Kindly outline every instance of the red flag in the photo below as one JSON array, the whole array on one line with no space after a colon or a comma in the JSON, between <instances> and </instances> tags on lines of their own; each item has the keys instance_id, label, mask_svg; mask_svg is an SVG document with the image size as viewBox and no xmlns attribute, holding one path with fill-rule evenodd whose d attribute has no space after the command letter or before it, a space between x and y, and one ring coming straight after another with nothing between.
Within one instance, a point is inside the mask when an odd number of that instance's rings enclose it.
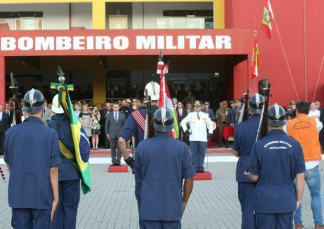
<instances>
[{"instance_id":1,"label":"red flag","mask_svg":"<svg viewBox=\"0 0 324 229\"><path fill-rule=\"evenodd\" d=\"M173 107L171 98L167 83L166 84L165 74L169 72L168 71L169 66L165 64L164 64L161 69L160 82L160 91L159 104L159 108L161 108L163 107L171 111L173 115L174 119L174 127L170 132L171 136L175 138L178 138L178 132L179 134L178 127L177 119L176 117L175 110Z\"/></svg>"},{"instance_id":2,"label":"red flag","mask_svg":"<svg viewBox=\"0 0 324 229\"><path fill-rule=\"evenodd\" d=\"M257 40L257 35L255 32L254 42L253 53L252 52L251 68L250 75L252 81L255 77L259 76L258 75L259 61L259 52Z\"/></svg>"},{"instance_id":3,"label":"red flag","mask_svg":"<svg viewBox=\"0 0 324 229\"><path fill-rule=\"evenodd\" d=\"M262 31L264 31L271 40L272 37L272 23L274 19L274 17L272 9L270 2L270 0L265 0L264 13L263 12L262 27Z\"/></svg>"}]
</instances>

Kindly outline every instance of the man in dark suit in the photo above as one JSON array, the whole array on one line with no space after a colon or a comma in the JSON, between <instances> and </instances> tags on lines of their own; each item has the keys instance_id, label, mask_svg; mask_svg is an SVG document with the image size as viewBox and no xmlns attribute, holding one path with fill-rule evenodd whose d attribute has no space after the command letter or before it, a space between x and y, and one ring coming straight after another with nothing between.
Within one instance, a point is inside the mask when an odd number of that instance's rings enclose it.
<instances>
[{"instance_id":1,"label":"man in dark suit","mask_svg":"<svg viewBox=\"0 0 324 229\"><path fill-rule=\"evenodd\" d=\"M181 128L181 124L180 124L181 122L188 114L187 110L183 108L183 105L181 101L179 101L177 105L176 111L178 123L179 125L179 139L183 141L185 140L183 129Z\"/></svg>"},{"instance_id":2,"label":"man in dark suit","mask_svg":"<svg viewBox=\"0 0 324 229\"><path fill-rule=\"evenodd\" d=\"M180 84L180 90L178 92L177 97L178 101L182 101L185 96L187 96L187 92L185 87L187 87L183 84Z\"/></svg>"},{"instance_id":3,"label":"man in dark suit","mask_svg":"<svg viewBox=\"0 0 324 229\"><path fill-rule=\"evenodd\" d=\"M134 85L136 86L133 86L133 91L131 93L131 97L137 99L141 99L141 96L138 85Z\"/></svg>"},{"instance_id":4,"label":"man in dark suit","mask_svg":"<svg viewBox=\"0 0 324 229\"><path fill-rule=\"evenodd\" d=\"M90 99L89 96L88 92L86 91L84 85L81 85L80 88L79 92L77 93L79 93L78 96L80 100L83 100Z\"/></svg>"},{"instance_id":5,"label":"man in dark suit","mask_svg":"<svg viewBox=\"0 0 324 229\"><path fill-rule=\"evenodd\" d=\"M13 120L13 111L9 103L6 103L6 110L5 112L8 116L8 118L9 128Z\"/></svg>"},{"instance_id":6,"label":"man in dark suit","mask_svg":"<svg viewBox=\"0 0 324 229\"><path fill-rule=\"evenodd\" d=\"M119 98L124 98L122 99L130 98L130 94L127 90L126 92L126 88L127 87L123 86L122 85L121 90L119 93Z\"/></svg>"},{"instance_id":7,"label":"man in dark suit","mask_svg":"<svg viewBox=\"0 0 324 229\"><path fill-rule=\"evenodd\" d=\"M121 153L118 142L120 132L122 131L123 127L126 122L126 117L124 113L119 112L120 106L119 108L119 104L115 102L113 106L113 112L110 112L107 117L105 127L105 131L106 135L110 142L111 148L112 165L120 165ZM117 157L116 154L116 148L117 150Z\"/></svg>"},{"instance_id":8,"label":"man in dark suit","mask_svg":"<svg viewBox=\"0 0 324 229\"><path fill-rule=\"evenodd\" d=\"M170 93L172 98L175 97L178 99L180 98L178 97L179 95L178 85L174 84L173 89L171 89Z\"/></svg>"},{"instance_id":9,"label":"man in dark suit","mask_svg":"<svg viewBox=\"0 0 324 229\"><path fill-rule=\"evenodd\" d=\"M115 91L115 86L114 85L110 85L110 87L108 88L110 88L107 94L107 98L118 98L119 96L119 95L117 91Z\"/></svg>"},{"instance_id":10,"label":"man in dark suit","mask_svg":"<svg viewBox=\"0 0 324 229\"><path fill-rule=\"evenodd\" d=\"M107 117L110 112L112 112L111 105L111 103L110 102L106 102L100 111L101 118L99 122L101 126L101 132L99 142L104 142L105 145L104 145L107 150L110 146L109 140L107 138L105 132L105 125Z\"/></svg>"},{"instance_id":11,"label":"man in dark suit","mask_svg":"<svg viewBox=\"0 0 324 229\"><path fill-rule=\"evenodd\" d=\"M0 105L0 155L3 155L4 153L4 142L5 134L9 127L9 119L8 115L4 112L3 111L3 107L4 106Z\"/></svg>"}]
</instances>

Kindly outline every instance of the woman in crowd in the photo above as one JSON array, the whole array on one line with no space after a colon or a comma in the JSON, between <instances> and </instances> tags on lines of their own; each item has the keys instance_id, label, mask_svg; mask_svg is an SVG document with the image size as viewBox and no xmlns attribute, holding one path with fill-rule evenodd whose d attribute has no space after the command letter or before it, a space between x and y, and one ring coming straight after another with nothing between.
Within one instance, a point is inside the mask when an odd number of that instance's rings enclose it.
<instances>
[{"instance_id":1,"label":"woman in crowd","mask_svg":"<svg viewBox=\"0 0 324 229\"><path fill-rule=\"evenodd\" d=\"M88 138L92 136L91 131L92 120L91 119L91 114L90 112L87 104L86 104L82 106L82 110L80 114L79 115L79 120L80 122L84 128Z\"/></svg>"},{"instance_id":2,"label":"woman in crowd","mask_svg":"<svg viewBox=\"0 0 324 229\"><path fill-rule=\"evenodd\" d=\"M205 108L201 111L206 113L210 115L209 116L210 119L215 118L214 114L212 109L209 108L209 104L210 105L208 101L207 101L204 103L205 107Z\"/></svg>"},{"instance_id":3,"label":"woman in crowd","mask_svg":"<svg viewBox=\"0 0 324 229\"><path fill-rule=\"evenodd\" d=\"M92 133L92 140L93 150L98 150L99 139L100 129L100 125L99 123L101 118L100 113L97 106L94 106L92 114L92 123L91 127Z\"/></svg>"}]
</instances>

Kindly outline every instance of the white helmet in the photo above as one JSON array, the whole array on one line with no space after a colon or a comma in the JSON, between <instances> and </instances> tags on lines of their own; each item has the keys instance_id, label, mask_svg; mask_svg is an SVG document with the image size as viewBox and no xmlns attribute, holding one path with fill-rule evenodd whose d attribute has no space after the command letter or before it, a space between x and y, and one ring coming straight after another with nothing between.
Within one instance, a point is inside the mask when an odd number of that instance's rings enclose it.
<instances>
[{"instance_id":1,"label":"white helmet","mask_svg":"<svg viewBox=\"0 0 324 229\"><path fill-rule=\"evenodd\" d=\"M151 100L159 100L160 88L159 84L155 82L152 81L150 82L145 86L144 94L145 96L145 92L147 89L148 95L149 96L151 96Z\"/></svg>"},{"instance_id":2,"label":"white helmet","mask_svg":"<svg viewBox=\"0 0 324 229\"><path fill-rule=\"evenodd\" d=\"M64 112L63 108L62 107L59 102L59 96L60 95L56 94L53 99L52 102L52 106L51 108L54 113L59 114L63 114Z\"/></svg>"}]
</instances>

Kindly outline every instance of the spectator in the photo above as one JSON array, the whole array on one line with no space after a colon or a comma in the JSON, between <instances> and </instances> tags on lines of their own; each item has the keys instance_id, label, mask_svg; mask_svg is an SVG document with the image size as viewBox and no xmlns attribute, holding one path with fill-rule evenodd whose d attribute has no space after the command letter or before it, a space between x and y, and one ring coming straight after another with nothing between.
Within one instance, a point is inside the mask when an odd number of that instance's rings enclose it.
<instances>
[{"instance_id":1,"label":"spectator","mask_svg":"<svg viewBox=\"0 0 324 229\"><path fill-rule=\"evenodd\" d=\"M0 155L3 155L4 153L4 147L3 149L4 143L5 135L9 127L9 119L8 115L4 112L3 111L3 107L4 106L0 105Z\"/></svg>"},{"instance_id":2,"label":"spectator","mask_svg":"<svg viewBox=\"0 0 324 229\"><path fill-rule=\"evenodd\" d=\"M89 110L88 105L84 105L83 104L81 113L79 115L79 120L83 127L87 135L88 139L92 136L91 129L92 122L91 118L91 114Z\"/></svg>"},{"instance_id":3,"label":"spectator","mask_svg":"<svg viewBox=\"0 0 324 229\"><path fill-rule=\"evenodd\" d=\"M186 104L186 108L187 112L188 113L192 112L192 105L193 104L190 103Z\"/></svg>"},{"instance_id":4,"label":"spectator","mask_svg":"<svg viewBox=\"0 0 324 229\"><path fill-rule=\"evenodd\" d=\"M214 114L212 109L209 108L209 102L207 101L204 103L205 107L203 110L202 108L202 112L204 112L208 114L209 114L209 118L211 119L215 118Z\"/></svg>"},{"instance_id":5,"label":"spectator","mask_svg":"<svg viewBox=\"0 0 324 229\"><path fill-rule=\"evenodd\" d=\"M316 108L318 110L320 110L321 103L318 101L315 102Z\"/></svg>"},{"instance_id":6,"label":"spectator","mask_svg":"<svg viewBox=\"0 0 324 229\"><path fill-rule=\"evenodd\" d=\"M176 97L173 97L172 100L173 109L174 108L178 107L177 106L177 104L178 102Z\"/></svg>"},{"instance_id":7,"label":"spectator","mask_svg":"<svg viewBox=\"0 0 324 229\"><path fill-rule=\"evenodd\" d=\"M22 112L21 121L24 122L28 117L28 113L23 110L22 110L21 114Z\"/></svg>"},{"instance_id":8,"label":"spectator","mask_svg":"<svg viewBox=\"0 0 324 229\"><path fill-rule=\"evenodd\" d=\"M74 112L77 118L78 116L79 118L80 112L80 108L78 103L76 103L78 102L74 103Z\"/></svg>"},{"instance_id":9,"label":"spectator","mask_svg":"<svg viewBox=\"0 0 324 229\"><path fill-rule=\"evenodd\" d=\"M204 85L203 90L200 94L200 98L203 103L207 101L211 101L211 94L209 90L207 85Z\"/></svg>"},{"instance_id":10,"label":"spectator","mask_svg":"<svg viewBox=\"0 0 324 229\"><path fill-rule=\"evenodd\" d=\"M23 107L24 105L24 98L21 98L20 103L20 107Z\"/></svg>"},{"instance_id":11,"label":"spectator","mask_svg":"<svg viewBox=\"0 0 324 229\"><path fill-rule=\"evenodd\" d=\"M324 225L322 214L322 205L321 184L321 180L320 171L318 166L322 158L318 132L320 132L324 125L316 118L312 117L306 117L309 112L309 104L305 102L298 102L296 108L296 118L291 120L287 121L286 126L286 131L288 135L296 139L302 146L305 159L306 170L305 175L305 179L307 183L309 190L311 194L311 206L315 227L317 229L324 228L323 223ZM303 228L302 221L301 211L302 205L300 205L296 211L295 218L295 228L299 229Z\"/></svg>"},{"instance_id":12,"label":"spectator","mask_svg":"<svg viewBox=\"0 0 324 229\"><path fill-rule=\"evenodd\" d=\"M100 112L98 111L98 107L96 106L94 106L92 114L92 123L91 127L92 135L92 142L93 150L98 150L99 139L100 129L100 123L99 123L101 118L100 116Z\"/></svg>"},{"instance_id":13,"label":"spectator","mask_svg":"<svg viewBox=\"0 0 324 229\"><path fill-rule=\"evenodd\" d=\"M89 99L93 98L93 89L91 85L87 85L87 91Z\"/></svg>"},{"instance_id":14,"label":"spectator","mask_svg":"<svg viewBox=\"0 0 324 229\"><path fill-rule=\"evenodd\" d=\"M112 113L111 104L110 102L106 102L103 109L101 109L100 114L101 112L101 117L100 122L101 128L100 141L105 143L105 148L109 148L110 147L110 143L105 134L105 124L107 116L111 111Z\"/></svg>"},{"instance_id":15,"label":"spectator","mask_svg":"<svg viewBox=\"0 0 324 229\"><path fill-rule=\"evenodd\" d=\"M119 112L120 107L119 107L118 103L114 103L113 106L113 112L110 113L107 118L105 124L105 131L106 135L110 142L111 146L111 151L112 165L116 166L120 166L121 154L120 147L119 149L118 141L119 135L122 130L124 125L126 122L126 117L123 113ZM116 155L116 151L117 149L117 153Z\"/></svg>"},{"instance_id":16,"label":"spectator","mask_svg":"<svg viewBox=\"0 0 324 229\"><path fill-rule=\"evenodd\" d=\"M52 112L51 108L48 108L47 105L47 101L45 98L45 104L43 113L41 119L43 122L46 121L47 121L52 119Z\"/></svg>"},{"instance_id":17,"label":"spectator","mask_svg":"<svg viewBox=\"0 0 324 229\"><path fill-rule=\"evenodd\" d=\"M131 107L131 103L132 103L130 99L128 99L126 100L127 104L127 107L130 108Z\"/></svg>"},{"instance_id":18,"label":"spectator","mask_svg":"<svg viewBox=\"0 0 324 229\"><path fill-rule=\"evenodd\" d=\"M181 101L179 101L177 105L176 114L177 114L177 118L179 126L179 139L183 141L184 141L185 137L184 139L184 133L182 128L180 128L181 126L181 124L180 124L182 120L186 117L188 113L186 109L183 108L183 105Z\"/></svg>"},{"instance_id":19,"label":"spectator","mask_svg":"<svg viewBox=\"0 0 324 229\"><path fill-rule=\"evenodd\" d=\"M135 98L133 99L132 100L132 105L129 109L129 115L133 112L138 109L138 103L137 105L138 100Z\"/></svg>"},{"instance_id":20,"label":"spectator","mask_svg":"<svg viewBox=\"0 0 324 229\"><path fill-rule=\"evenodd\" d=\"M51 92L48 91L48 86L43 86L43 91L42 92L46 101L51 101L52 100L52 96Z\"/></svg>"},{"instance_id":21,"label":"spectator","mask_svg":"<svg viewBox=\"0 0 324 229\"><path fill-rule=\"evenodd\" d=\"M114 85L110 85L109 88L109 90L107 94L107 98L118 98L118 94L116 90L115 92L115 86Z\"/></svg>"},{"instance_id":22,"label":"spectator","mask_svg":"<svg viewBox=\"0 0 324 229\"><path fill-rule=\"evenodd\" d=\"M9 126L9 128L13 120L13 110L12 112L13 107L14 106L12 106L8 103L6 103L6 110L5 112L8 116Z\"/></svg>"},{"instance_id":23,"label":"spectator","mask_svg":"<svg viewBox=\"0 0 324 229\"><path fill-rule=\"evenodd\" d=\"M191 90L188 90L187 92L187 96L183 98L183 104L186 106L188 103L193 104L196 99L194 99L196 98L192 96L192 94Z\"/></svg>"},{"instance_id":24,"label":"spectator","mask_svg":"<svg viewBox=\"0 0 324 229\"><path fill-rule=\"evenodd\" d=\"M170 94L172 98L174 97L178 98L179 93L178 86L179 85L174 84L173 89L171 89Z\"/></svg>"},{"instance_id":25,"label":"spectator","mask_svg":"<svg viewBox=\"0 0 324 229\"><path fill-rule=\"evenodd\" d=\"M234 120L236 111L235 110L235 103L232 99L230 102L230 110L228 112L228 122L231 127L235 126L234 125Z\"/></svg>"},{"instance_id":26,"label":"spectator","mask_svg":"<svg viewBox=\"0 0 324 229\"><path fill-rule=\"evenodd\" d=\"M140 99L141 95L140 94L138 85L134 85L136 86L133 86L133 91L131 93L131 97L135 99Z\"/></svg>"},{"instance_id":27,"label":"spectator","mask_svg":"<svg viewBox=\"0 0 324 229\"><path fill-rule=\"evenodd\" d=\"M310 108L308 115L308 117L315 117L319 119L320 117L320 109L319 111L316 107L316 103L312 102L314 103L311 103Z\"/></svg>"},{"instance_id":28,"label":"spectator","mask_svg":"<svg viewBox=\"0 0 324 229\"><path fill-rule=\"evenodd\" d=\"M179 101L182 101L185 96L187 95L187 91L185 90L185 86L186 85L182 84L180 85L180 89L178 93L177 97ZM185 103L184 105L186 105Z\"/></svg>"},{"instance_id":29,"label":"spectator","mask_svg":"<svg viewBox=\"0 0 324 229\"><path fill-rule=\"evenodd\" d=\"M120 111L122 113L127 117L128 117L128 112L129 108L127 107L127 103L126 99L123 99L121 104Z\"/></svg>"},{"instance_id":30,"label":"spectator","mask_svg":"<svg viewBox=\"0 0 324 229\"><path fill-rule=\"evenodd\" d=\"M82 85L81 84L79 93L78 97L80 100L89 99L90 99L90 95L89 97L87 90L86 92L84 85Z\"/></svg>"},{"instance_id":31,"label":"spectator","mask_svg":"<svg viewBox=\"0 0 324 229\"><path fill-rule=\"evenodd\" d=\"M126 88L127 87L123 86L122 85L121 90L119 94L119 98L125 98L125 99L130 97L130 94L127 90L126 92Z\"/></svg>"},{"instance_id":32,"label":"spectator","mask_svg":"<svg viewBox=\"0 0 324 229\"><path fill-rule=\"evenodd\" d=\"M196 98L197 99L201 98L200 97L198 91L196 90L196 86L194 85L192 85L190 86L191 90L192 96Z\"/></svg>"}]
</instances>

